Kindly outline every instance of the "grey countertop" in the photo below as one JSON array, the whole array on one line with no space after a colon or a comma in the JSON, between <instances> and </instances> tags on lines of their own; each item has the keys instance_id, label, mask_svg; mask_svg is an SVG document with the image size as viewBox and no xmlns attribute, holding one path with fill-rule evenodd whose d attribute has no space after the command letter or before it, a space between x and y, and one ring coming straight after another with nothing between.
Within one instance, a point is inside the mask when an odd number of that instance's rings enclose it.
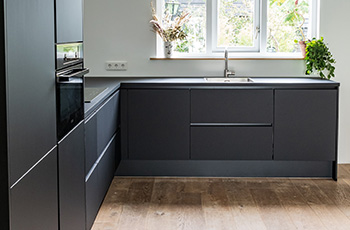
<instances>
[{"instance_id":1,"label":"grey countertop","mask_svg":"<svg viewBox=\"0 0 350 230\"><path fill-rule=\"evenodd\" d=\"M85 87L96 88L108 88L89 103L85 103L85 115L86 117L93 113L107 98L120 88L219 88L248 88L252 87L265 88L291 88L295 87L302 88L335 88L339 86L339 83L334 81L317 78L287 77L252 77L253 82L245 83L226 83L208 82L202 77L194 78L159 78L161 77L153 78L137 78L105 77L85 77Z\"/></svg>"}]
</instances>

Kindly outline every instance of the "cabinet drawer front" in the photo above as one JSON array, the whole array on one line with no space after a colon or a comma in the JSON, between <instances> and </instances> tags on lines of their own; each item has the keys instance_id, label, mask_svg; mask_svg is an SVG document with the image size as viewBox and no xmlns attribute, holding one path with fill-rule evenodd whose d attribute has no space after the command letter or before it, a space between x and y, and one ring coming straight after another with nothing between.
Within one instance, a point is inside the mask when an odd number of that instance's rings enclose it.
<instances>
[{"instance_id":1,"label":"cabinet drawer front","mask_svg":"<svg viewBox=\"0 0 350 230\"><path fill-rule=\"evenodd\" d=\"M191 127L191 159L198 160L272 160L272 127Z\"/></svg>"},{"instance_id":2,"label":"cabinet drawer front","mask_svg":"<svg viewBox=\"0 0 350 230\"><path fill-rule=\"evenodd\" d=\"M97 215L99 208L101 204L101 199L99 196L99 191L100 189L98 181L98 171L96 167L95 169L90 176L88 180L85 184L86 194L86 229L91 229L92 226Z\"/></svg>"},{"instance_id":3,"label":"cabinet drawer front","mask_svg":"<svg viewBox=\"0 0 350 230\"><path fill-rule=\"evenodd\" d=\"M97 117L96 115L92 117L85 123L85 174L87 174L96 161L98 157L97 148Z\"/></svg>"},{"instance_id":4,"label":"cabinet drawer front","mask_svg":"<svg viewBox=\"0 0 350 230\"><path fill-rule=\"evenodd\" d=\"M227 122L240 123L272 123L273 117L273 90L251 90L247 89L237 90L219 90L191 90L191 123L198 122L219 122L223 123Z\"/></svg>"},{"instance_id":5,"label":"cabinet drawer front","mask_svg":"<svg viewBox=\"0 0 350 230\"><path fill-rule=\"evenodd\" d=\"M104 149L112 137L116 132L118 127L119 101L119 92L118 90L106 104L104 104L100 111L96 114L97 118L97 148L98 154L101 154Z\"/></svg>"}]
</instances>

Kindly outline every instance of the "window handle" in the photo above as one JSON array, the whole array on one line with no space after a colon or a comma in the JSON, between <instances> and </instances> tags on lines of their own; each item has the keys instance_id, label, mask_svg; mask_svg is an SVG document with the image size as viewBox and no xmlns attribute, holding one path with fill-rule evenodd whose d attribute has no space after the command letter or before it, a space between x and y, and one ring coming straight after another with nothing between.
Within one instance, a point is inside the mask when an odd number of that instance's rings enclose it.
<instances>
[{"instance_id":1,"label":"window handle","mask_svg":"<svg viewBox=\"0 0 350 230\"><path fill-rule=\"evenodd\" d=\"M255 39L257 39L260 32L260 27L257 26L255 32Z\"/></svg>"}]
</instances>

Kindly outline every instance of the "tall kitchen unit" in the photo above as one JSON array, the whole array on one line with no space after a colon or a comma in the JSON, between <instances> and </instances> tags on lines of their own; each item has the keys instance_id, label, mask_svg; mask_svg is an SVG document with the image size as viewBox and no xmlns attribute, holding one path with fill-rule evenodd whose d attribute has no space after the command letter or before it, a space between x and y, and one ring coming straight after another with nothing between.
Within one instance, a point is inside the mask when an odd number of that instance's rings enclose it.
<instances>
[{"instance_id":1,"label":"tall kitchen unit","mask_svg":"<svg viewBox=\"0 0 350 230\"><path fill-rule=\"evenodd\" d=\"M58 229L58 195L57 162L56 115L55 90L55 42L54 1L40 0L0 0L0 127L0 175L1 179L0 196L1 211L0 220L0 229L22 230L47 229L53 230Z\"/></svg>"}]
</instances>

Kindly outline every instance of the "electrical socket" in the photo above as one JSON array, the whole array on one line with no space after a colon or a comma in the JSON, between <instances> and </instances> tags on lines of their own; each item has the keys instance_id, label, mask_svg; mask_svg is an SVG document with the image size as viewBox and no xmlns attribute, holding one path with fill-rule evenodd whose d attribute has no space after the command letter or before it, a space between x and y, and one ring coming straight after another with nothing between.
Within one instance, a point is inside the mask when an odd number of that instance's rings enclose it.
<instances>
[{"instance_id":1,"label":"electrical socket","mask_svg":"<svg viewBox=\"0 0 350 230\"><path fill-rule=\"evenodd\" d=\"M127 61L107 61L105 66L106 70L111 71L126 71L127 69Z\"/></svg>"}]
</instances>

